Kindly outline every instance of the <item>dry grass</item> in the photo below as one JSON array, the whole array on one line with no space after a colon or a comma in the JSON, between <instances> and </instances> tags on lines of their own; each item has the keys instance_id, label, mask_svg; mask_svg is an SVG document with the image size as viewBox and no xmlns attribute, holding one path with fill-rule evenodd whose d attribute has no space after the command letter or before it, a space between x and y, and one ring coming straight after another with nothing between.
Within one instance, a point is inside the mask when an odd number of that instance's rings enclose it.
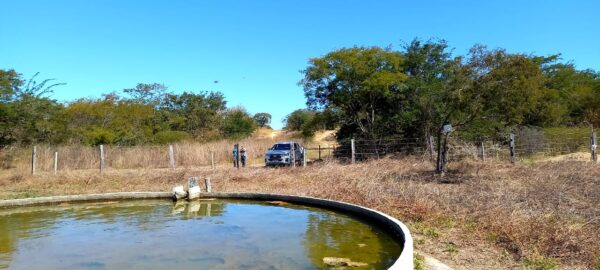
<instances>
[{"instance_id":1,"label":"dry grass","mask_svg":"<svg viewBox=\"0 0 600 270\"><path fill-rule=\"evenodd\" d=\"M518 268L548 269L555 267L576 269L597 268L600 255L600 167L586 162L564 162L527 165L515 165L466 161L450 163L450 172L444 177L434 176L431 172L432 165L427 161L410 157L399 159L387 159L352 165L342 165L334 163L319 163L307 168L289 168L269 169L256 167L239 170L221 167L214 171L204 167L193 167L192 164L203 164L198 161L186 161L189 166L173 172L163 169L147 170L110 170L102 177L95 170L63 172L57 176L48 173L32 176L11 169L0 174L1 198L10 198L49 195L141 190L148 191L165 191L177 184L183 184L188 176L212 176L214 191L266 192L305 195L339 200L358 204L384 211L408 223L415 236L416 249L431 254L460 269L497 269Z\"/></svg>"},{"instance_id":2,"label":"dry grass","mask_svg":"<svg viewBox=\"0 0 600 270\"><path fill-rule=\"evenodd\" d=\"M272 136L263 136L259 134L251 138L237 141L225 140L207 143L199 143L185 142L173 144L175 162L177 167L189 168L203 166L211 166L211 155L214 155L214 163L223 165L232 163L232 149L236 142L247 149L248 165L264 165L264 155L268 148L277 142L293 140L301 143L310 149L308 153L308 159L318 159L317 145L332 146L330 141L325 142L317 140L306 142L296 138L292 139L293 134L285 132L260 129L263 134L267 130ZM54 167L54 153L58 151L58 170L65 172L76 170L97 170L100 165L100 152L98 147L79 145L52 146L47 145L37 145L36 172L52 172ZM127 147L105 145L104 149L105 153L105 168L115 169L169 168L169 145L148 145ZM13 170L24 173L31 171L32 147L20 147L10 146L0 149L0 168ZM330 148L323 148L321 158L330 157L332 153Z\"/></svg>"},{"instance_id":3,"label":"dry grass","mask_svg":"<svg viewBox=\"0 0 600 270\"><path fill-rule=\"evenodd\" d=\"M279 132L277 136L265 138L255 138L236 141L225 140L208 143L188 143L188 142L173 144L176 164L177 167L211 166L211 153L214 153L215 164L231 163L233 144L238 143L246 148L250 164L261 162L267 149L274 143L289 139L289 134ZM58 152L58 167L60 171L97 169L100 163L99 147L76 145L57 146L39 145L37 149L37 161L36 170L42 172L48 172L53 170L54 163L54 152ZM168 145L152 146L141 146L123 147L106 145L105 150L105 167L115 169L164 168L169 168L169 149ZM31 163L32 147L8 147L0 150L0 165L5 169L13 169L17 171L27 172L31 170Z\"/></svg>"}]
</instances>

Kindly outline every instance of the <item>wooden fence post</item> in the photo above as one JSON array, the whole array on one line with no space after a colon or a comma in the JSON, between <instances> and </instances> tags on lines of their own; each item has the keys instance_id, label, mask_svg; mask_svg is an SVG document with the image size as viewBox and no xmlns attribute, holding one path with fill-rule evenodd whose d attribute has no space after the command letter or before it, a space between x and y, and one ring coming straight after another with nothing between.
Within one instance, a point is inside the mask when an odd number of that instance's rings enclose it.
<instances>
[{"instance_id":1,"label":"wooden fence post","mask_svg":"<svg viewBox=\"0 0 600 270\"><path fill-rule=\"evenodd\" d=\"M484 163L486 159L485 156L485 148L484 141L481 141L480 145L481 151L481 159Z\"/></svg>"},{"instance_id":2,"label":"wooden fence post","mask_svg":"<svg viewBox=\"0 0 600 270\"><path fill-rule=\"evenodd\" d=\"M211 182L211 178L209 177L207 177L203 180L205 180L206 192L212 192Z\"/></svg>"},{"instance_id":3,"label":"wooden fence post","mask_svg":"<svg viewBox=\"0 0 600 270\"><path fill-rule=\"evenodd\" d=\"M56 175L58 170L58 153L56 150L54 153L54 175Z\"/></svg>"},{"instance_id":4,"label":"wooden fence post","mask_svg":"<svg viewBox=\"0 0 600 270\"><path fill-rule=\"evenodd\" d=\"M307 148L303 148L303 167L306 167L307 165Z\"/></svg>"},{"instance_id":5,"label":"wooden fence post","mask_svg":"<svg viewBox=\"0 0 600 270\"><path fill-rule=\"evenodd\" d=\"M100 174L102 174L104 173L105 163L105 159L104 146L102 145L99 146L100 154Z\"/></svg>"},{"instance_id":6,"label":"wooden fence post","mask_svg":"<svg viewBox=\"0 0 600 270\"><path fill-rule=\"evenodd\" d=\"M215 167L214 155L214 151L211 150L210 152L211 158L211 169L213 169L214 171Z\"/></svg>"},{"instance_id":7,"label":"wooden fence post","mask_svg":"<svg viewBox=\"0 0 600 270\"><path fill-rule=\"evenodd\" d=\"M355 140L353 139L351 139L351 163L354 164L356 160L355 157Z\"/></svg>"},{"instance_id":8,"label":"wooden fence post","mask_svg":"<svg viewBox=\"0 0 600 270\"><path fill-rule=\"evenodd\" d=\"M591 158L594 163L596 163L598 162L597 153L597 145L598 147L597 140L597 136L596 131L592 131L591 140Z\"/></svg>"},{"instance_id":9,"label":"wooden fence post","mask_svg":"<svg viewBox=\"0 0 600 270\"><path fill-rule=\"evenodd\" d=\"M428 138L428 143L430 155L430 159L433 161L435 158L434 141L434 137L430 135Z\"/></svg>"},{"instance_id":10,"label":"wooden fence post","mask_svg":"<svg viewBox=\"0 0 600 270\"><path fill-rule=\"evenodd\" d=\"M31 160L32 167L31 171L32 175L34 175L36 171L36 167L37 151L37 146L33 146L32 155L32 162Z\"/></svg>"},{"instance_id":11,"label":"wooden fence post","mask_svg":"<svg viewBox=\"0 0 600 270\"><path fill-rule=\"evenodd\" d=\"M295 150L295 146L293 142L291 143L290 144L290 158L291 166L294 167L296 166L296 161Z\"/></svg>"},{"instance_id":12,"label":"wooden fence post","mask_svg":"<svg viewBox=\"0 0 600 270\"><path fill-rule=\"evenodd\" d=\"M235 146L236 151L235 162L235 166L238 170L240 167L240 154L239 143L236 143Z\"/></svg>"},{"instance_id":13,"label":"wooden fence post","mask_svg":"<svg viewBox=\"0 0 600 270\"><path fill-rule=\"evenodd\" d=\"M318 145L318 160L321 160L321 147L322 146Z\"/></svg>"},{"instance_id":14,"label":"wooden fence post","mask_svg":"<svg viewBox=\"0 0 600 270\"><path fill-rule=\"evenodd\" d=\"M510 133L509 138L510 157L510 161L511 163L515 163L516 156L515 147L515 135L512 133Z\"/></svg>"},{"instance_id":15,"label":"wooden fence post","mask_svg":"<svg viewBox=\"0 0 600 270\"><path fill-rule=\"evenodd\" d=\"M169 167L172 171L173 170L175 169L175 165L174 150L173 145L169 145Z\"/></svg>"}]
</instances>

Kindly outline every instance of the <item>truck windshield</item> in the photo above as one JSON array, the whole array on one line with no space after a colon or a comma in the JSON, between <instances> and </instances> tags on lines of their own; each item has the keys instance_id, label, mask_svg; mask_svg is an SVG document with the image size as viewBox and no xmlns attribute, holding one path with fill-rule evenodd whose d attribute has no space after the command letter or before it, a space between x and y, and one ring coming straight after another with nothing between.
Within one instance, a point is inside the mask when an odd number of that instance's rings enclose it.
<instances>
[{"instance_id":1,"label":"truck windshield","mask_svg":"<svg viewBox=\"0 0 600 270\"><path fill-rule=\"evenodd\" d=\"M272 149L275 150L289 150L291 149L290 144L276 144L274 145L273 145Z\"/></svg>"}]
</instances>

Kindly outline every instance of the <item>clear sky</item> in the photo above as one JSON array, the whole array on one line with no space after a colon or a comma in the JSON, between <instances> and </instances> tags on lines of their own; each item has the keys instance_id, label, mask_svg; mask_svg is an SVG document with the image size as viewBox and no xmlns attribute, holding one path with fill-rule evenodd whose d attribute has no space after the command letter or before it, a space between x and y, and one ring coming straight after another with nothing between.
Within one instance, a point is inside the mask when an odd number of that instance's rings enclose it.
<instances>
[{"instance_id":1,"label":"clear sky","mask_svg":"<svg viewBox=\"0 0 600 270\"><path fill-rule=\"evenodd\" d=\"M493 48L502 47L514 52L544 55L562 53L565 60L573 61L578 68L600 70L600 0L564 0L432 1L274 0L164 1L148 0L38 0L0 0L0 69L15 69L27 78L40 71L40 78L53 78L68 84L56 89L52 97L64 102L82 97L99 97L103 93L129 88L140 82L166 84L173 92L192 91L220 91L225 94L229 106L243 105L252 113L267 111L273 115L273 126L279 129L283 117L293 110L306 106L302 90L297 84L309 58L321 56L334 49L356 45L400 46L416 37L427 39L432 37L446 39L458 54L464 54L474 44L481 43Z\"/></svg>"}]
</instances>

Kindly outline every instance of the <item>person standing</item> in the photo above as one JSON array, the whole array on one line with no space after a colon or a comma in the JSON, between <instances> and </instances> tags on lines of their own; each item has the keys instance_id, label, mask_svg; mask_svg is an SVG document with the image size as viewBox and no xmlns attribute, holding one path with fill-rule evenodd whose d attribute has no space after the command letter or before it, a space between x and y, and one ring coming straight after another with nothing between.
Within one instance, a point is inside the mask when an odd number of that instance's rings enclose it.
<instances>
[{"instance_id":1,"label":"person standing","mask_svg":"<svg viewBox=\"0 0 600 270\"><path fill-rule=\"evenodd\" d=\"M246 153L247 152L245 147L242 146L241 151L240 149L240 153L241 159L242 167L245 167L246 165L247 156Z\"/></svg>"},{"instance_id":2,"label":"person standing","mask_svg":"<svg viewBox=\"0 0 600 270\"><path fill-rule=\"evenodd\" d=\"M233 162L234 168L237 168L238 166L238 159L237 161L238 155L238 146L236 143L233 148L232 155L233 153Z\"/></svg>"}]
</instances>

